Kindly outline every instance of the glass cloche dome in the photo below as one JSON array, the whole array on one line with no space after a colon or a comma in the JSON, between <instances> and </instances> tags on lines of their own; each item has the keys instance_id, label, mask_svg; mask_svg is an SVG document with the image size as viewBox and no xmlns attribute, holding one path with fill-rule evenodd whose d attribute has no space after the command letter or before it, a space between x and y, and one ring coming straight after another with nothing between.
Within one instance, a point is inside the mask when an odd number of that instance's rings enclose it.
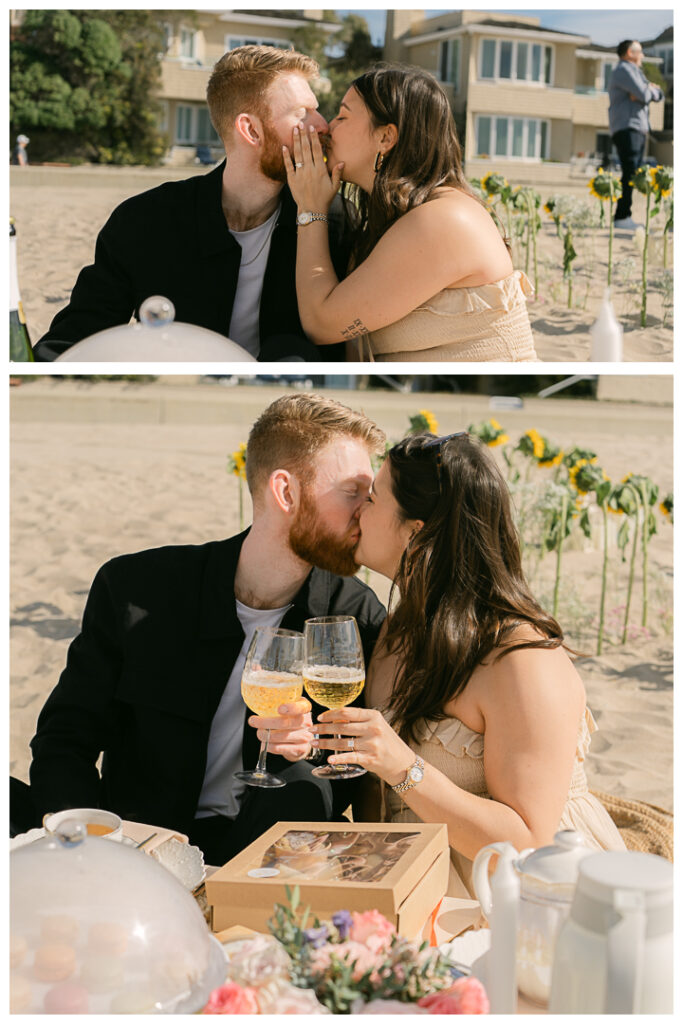
<instances>
[{"instance_id":1,"label":"glass cloche dome","mask_svg":"<svg viewBox=\"0 0 683 1024\"><path fill-rule=\"evenodd\" d=\"M223 949L210 932L193 897L165 868L141 851L98 837L88 836L83 825L68 819L59 826L57 834L13 850L10 855L10 1008L12 1013L192 1013L202 1010L212 990L226 981L226 963Z\"/></svg>"},{"instance_id":2,"label":"glass cloche dome","mask_svg":"<svg viewBox=\"0 0 683 1024\"><path fill-rule=\"evenodd\" d=\"M109 328L98 332L76 343L58 357L55 362L215 362L255 362L254 357L240 346L222 335L196 325L174 322L175 310L172 302L162 296L151 296L140 305L140 322Z\"/></svg>"}]
</instances>

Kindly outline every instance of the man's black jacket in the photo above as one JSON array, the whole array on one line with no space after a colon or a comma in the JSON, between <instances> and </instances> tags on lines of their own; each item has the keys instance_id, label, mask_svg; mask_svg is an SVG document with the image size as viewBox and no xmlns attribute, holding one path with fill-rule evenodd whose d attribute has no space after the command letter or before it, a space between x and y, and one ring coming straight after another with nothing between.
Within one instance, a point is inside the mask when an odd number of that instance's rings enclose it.
<instances>
[{"instance_id":1,"label":"man's black jacket","mask_svg":"<svg viewBox=\"0 0 683 1024\"><path fill-rule=\"evenodd\" d=\"M76 342L106 328L128 323L132 315L138 316L140 304L151 295L163 295L174 303L176 321L198 325L228 337L242 250L228 229L221 205L223 163L208 174L165 183L121 203L98 234L94 263L81 270L67 306L55 316L47 333L33 346L36 361L52 361ZM296 206L287 186L282 189L280 214L272 236L261 299L259 331L261 344L280 335L305 337L298 313L295 283L296 243L297 239ZM335 203L330 213L330 248L337 275L343 278L348 261L348 231L341 203ZM344 359L343 344L320 348L320 360Z\"/></svg>"},{"instance_id":2,"label":"man's black jacket","mask_svg":"<svg viewBox=\"0 0 683 1024\"><path fill-rule=\"evenodd\" d=\"M204 778L210 726L244 639L235 608L234 577L244 535L199 546L166 547L118 557L105 564L95 577L84 613L82 631L70 646L66 667L41 712L32 744L31 791L39 815L68 807L105 807L125 818L186 831L193 821ZM349 613L357 618L367 662L386 612L372 591L360 581L313 569L282 621L283 628L302 629L306 617ZM255 730L245 724L249 712L244 708L243 756L246 767L256 764L259 745ZM269 764L276 772L288 762L269 754ZM95 765L104 751L101 778Z\"/></svg>"}]
</instances>

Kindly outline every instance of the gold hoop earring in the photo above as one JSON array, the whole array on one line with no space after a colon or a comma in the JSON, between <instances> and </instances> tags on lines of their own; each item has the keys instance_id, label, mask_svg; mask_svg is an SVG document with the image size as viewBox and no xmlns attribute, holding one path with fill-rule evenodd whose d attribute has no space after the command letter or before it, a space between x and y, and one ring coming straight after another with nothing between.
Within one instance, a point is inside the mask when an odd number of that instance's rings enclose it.
<instances>
[{"instance_id":1,"label":"gold hoop earring","mask_svg":"<svg viewBox=\"0 0 683 1024\"><path fill-rule=\"evenodd\" d=\"M374 169L375 173L379 172L379 171L383 164L384 156L381 152L377 152L374 164Z\"/></svg>"}]
</instances>

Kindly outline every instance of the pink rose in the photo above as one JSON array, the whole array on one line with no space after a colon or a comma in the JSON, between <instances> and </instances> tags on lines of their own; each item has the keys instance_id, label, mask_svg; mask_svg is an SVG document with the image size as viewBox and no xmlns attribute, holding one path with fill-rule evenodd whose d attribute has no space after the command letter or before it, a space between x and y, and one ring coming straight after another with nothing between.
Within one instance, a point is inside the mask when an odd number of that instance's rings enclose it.
<instances>
[{"instance_id":1,"label":"pink rose","mask_svg":"<svg viewBox=\"0 0 683 1024\"><path fill-rule=\"evenodd\" d=\"M330 955L338 951L339 946L327 943L315 949L311 950L311 956L310 963L311 971L315 974L323 974L330 968Z\"/></svg>"},{"instance_id":2,"label":"pink rose","mask_svg":"<svg viewBox=\"0 0 683 1024\"><path fill-rule=\"evenodd\" d=\"M360 942L351 939L342 944L332 947L332 951L340 960L350 964L354 963L352 974L353 981L358 981L367 971L373 971L382 961L382 957L378 958L372 949Z\"/></svg>"},{"instance_id":3,"label":"pink rose","mask_svg":"<svg viewBox=\"0 0 683 1024\"><path fill-rule=\"evenodd\" d=\"M352 923L349 935L350 939L364 944L375 953L387 951L391 946L392 937L396 934L394 926L377 910L370 910L362 913L352 912Z\"/></svg>"},{"instance_id":4,"label":"pink rose","mask_svg":"<svg viewBox=\"0 0 683 1024\"><path fill-rule=\"evenodd\" d=\"M426 1008L430 1014L484 1014L489 1012L489 1002L484 988L478 979L471 976L457 979L450 988L425 996L418 1000L418 1006Z\"/></svg>"},{"instance_id":5,"label":"pink rose","mask_svg":"<svg viewBox=\"0 0 683 1024\"><path fill-rule=\"evenodd\" d=\"M244 988L234 982L229 982L213 991L203 1011L204 1014L259 1014L259 1008L256 996L256 990L252 988Z\"/></svg>"}]
</instances>

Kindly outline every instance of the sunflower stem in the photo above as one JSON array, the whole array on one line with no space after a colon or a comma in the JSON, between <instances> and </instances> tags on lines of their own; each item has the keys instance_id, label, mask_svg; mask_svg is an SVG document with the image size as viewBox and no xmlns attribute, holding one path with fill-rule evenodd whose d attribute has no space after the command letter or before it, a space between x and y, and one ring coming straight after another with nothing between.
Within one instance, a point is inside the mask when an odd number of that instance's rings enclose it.
<instances>
[{"instance_id":1,"label":"sunflower stem","mask_svg":"<svg viewBox=\"0 0 683 1024\"><path fill-rule=\"evenodd\" d=\"M565 494L562 499L560 518L560 531L558 541L556 557L556 565L555 582L553 598L553 617L556 618L558 610L562 556L562 552L565 533L565 523L567 512L567 495Z\"/></svg>"},{"instance_id":2,"label":"sunflower stem","mask_svg":"<svg viewBox=\"0 0 683 1024\"><path fill-rule=\"evenodd\" d=\"M635 565L638 545L639 533L639 524L640 496L638 490L631 485L631 489L635 496L636 504L636 508L634 520L634 535L631 553L624 619L622 635L622 646L626 644L635 571Z\"/></svg>"},{"instance_id":3,"label":"sunflower stem","mask_svg":"<svg viewBox=\"0 0 683 1024\"><path fill-rule=\"evenodd\" d=\"M650 216L650 202L651 194L649 188L646 197L646 208L645 231L643 250L642 273L642 293L641 314L640 321L641 327L645 327L647 319L647 281L648 259L649 226Z\"/></svg>"},{"instance_id":4,"label":"sunflower stem","mask_svg":"<svg viewBox=\"0 0 683 1024\"><path fill-rule=\"evenodd\" d=\"M603 516L604 535L603 538L603 557L602 576L598 636L597 647L597 655L602 655L605 614L606 591L607 585L608 549L608 523L607 502L605 499L601 505Z\"/></svg>"},{"instance_id":5,"label":"sunflower stem","mask_svg":"<svg viewBox=\"0 0 683 1024\"><path fill-rule=\"evenodd\" d=\"M642 615L641 623L643 627L647 627L648 609L648 576L649 560L648 555L649 527L650 507L644 485L640 484L640 493L643 511L642 532L642 550L643 592Z\"/></svg>"}]
</instances>

